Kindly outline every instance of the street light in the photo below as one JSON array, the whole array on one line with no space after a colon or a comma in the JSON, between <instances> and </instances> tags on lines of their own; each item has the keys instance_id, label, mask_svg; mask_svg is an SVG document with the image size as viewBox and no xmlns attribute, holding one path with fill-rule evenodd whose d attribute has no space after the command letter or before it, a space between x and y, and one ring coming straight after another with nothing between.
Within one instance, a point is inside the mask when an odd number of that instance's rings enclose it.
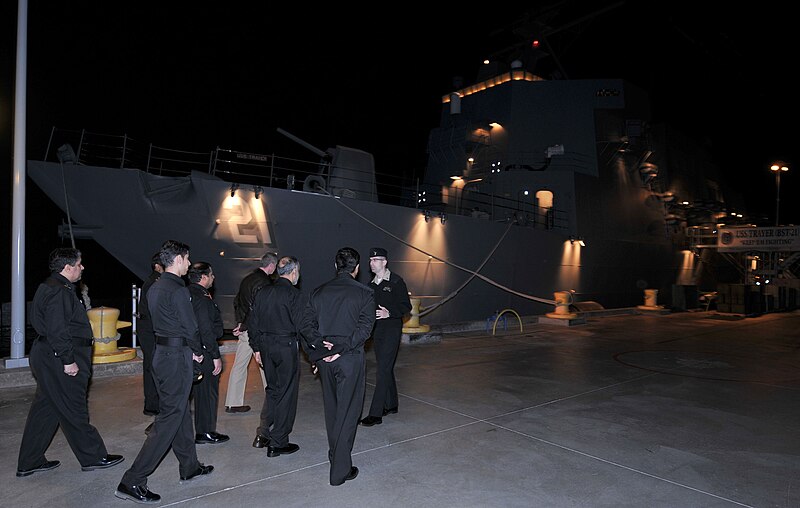
<instances>
[{"instance_id":1,"label":"street light","mask_svg":"<svg viewBox=\"0 0 800 508\"><path fill-rule=\"evenodd\" d=\"M771 165L770 170L774 172L776 177L776 216L775 223L776 227L779 226L779 217L780 195L780 176L782 172L787 172L789 169L787 163L780 161L776 161Z\"/></svg>"}]
</instances>

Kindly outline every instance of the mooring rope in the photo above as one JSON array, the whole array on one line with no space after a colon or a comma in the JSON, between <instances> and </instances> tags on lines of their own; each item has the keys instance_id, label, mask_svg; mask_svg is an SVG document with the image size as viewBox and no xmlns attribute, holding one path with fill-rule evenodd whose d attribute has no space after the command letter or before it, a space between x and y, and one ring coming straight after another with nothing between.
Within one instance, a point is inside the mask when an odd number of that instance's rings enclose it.
<instances>
[{"instance_id":1,"label":"mooring rope","mask_svg":"<svg viewBox=\"0 0 800 508\"><path fill-rule=\"evenodd\" d=\"M471 274L471 275L460 287L436 304L425 309L424 312L420 312L420 316L426 315L433 310L443 304L457 295L470 281L476 277L496 287L520 297L531 300L550 305L554 305L555 301L550 299L546 299L519 292L501 284L477 272L486 264L510 230L511 226L517 221L510 221L505 231L488 255L475 271L439 257L420 248L410 243L387 230L361 214L345 203L342 199L338 199L325 189L319 188L319 190L336 201L352 213L382 232L417 251L450 266Z\"/></svg>"}]
</instances>

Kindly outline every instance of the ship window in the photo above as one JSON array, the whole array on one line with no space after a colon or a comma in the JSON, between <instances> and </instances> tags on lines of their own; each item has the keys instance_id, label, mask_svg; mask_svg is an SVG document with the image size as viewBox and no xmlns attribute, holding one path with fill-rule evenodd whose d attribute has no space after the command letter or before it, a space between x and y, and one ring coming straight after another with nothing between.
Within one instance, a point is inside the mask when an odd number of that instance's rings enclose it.
<instances>
[{"instance_id":1,"label":"ship window","mask_svg":"<svg viewBox=\"0 0 800 508\"><path fill-rule=\"evenodd\" d=\"M535 221L536 224L541 224L546 229L552 229L554 226L553 195L552 191L546 190L540 190L535 193L537 207Z\"/></svg>"},{"instance_id":2,"label":"ship window","mask_svg":"<svg viewBox=\"0 0 800 508\"><path fill-rule=\"evenodd\" d=\"M539 207L544 208L553 208L553 193L548 190L540 190L536 192L535 196Z\"/></svg>"}]
</instances>

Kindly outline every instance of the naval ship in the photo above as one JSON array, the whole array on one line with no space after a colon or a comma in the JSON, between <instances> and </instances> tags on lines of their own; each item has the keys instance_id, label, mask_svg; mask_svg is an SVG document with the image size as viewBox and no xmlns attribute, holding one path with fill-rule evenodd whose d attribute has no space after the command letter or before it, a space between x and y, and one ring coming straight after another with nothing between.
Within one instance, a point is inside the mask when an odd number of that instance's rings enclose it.
<instances>
[{"instance_id":1,"label":"naval ship","mask_svg":"<svg viewBox=\"0 0 800 508\"><path fill-rule=\"evenodd\" d=\"M350 246L362 252L361 281L368 281L368 248L379 245L390 252L389 267L404 277L412 297L420 300L420 318L428 324L483 320L506 308L526 316L553 312L556 293L566 293L575 308L614 308L641 305L645 288L658 290L660 304L671 305L683 289L709 285L694 238L686 231L710 231L720 215L729 213L713 165L667 126L651 122L647 93L623 79L544 79L519 60L484 65L473 83L455 88L441 98L441 123L429 133L427 171L417 181L399 181L396 168L375 171L383 163L361 149L337 145L322 151L294 133L280 131L309 150L307 160L218 148L199 153L174 150L136 141L126 135L113 136L54 128L44 158L27 162L28 175L66 215L64 234L93 240L142 280L149 274L149 259L165 239L177 239L191 245L191 259L210 261L216 270L215 293L226 327L235 327L232 302L241 280L267 250L299 257L302 268L301 286L306 292L333 277L333 256L339 247Z\"/></svg>"}]
</instances>

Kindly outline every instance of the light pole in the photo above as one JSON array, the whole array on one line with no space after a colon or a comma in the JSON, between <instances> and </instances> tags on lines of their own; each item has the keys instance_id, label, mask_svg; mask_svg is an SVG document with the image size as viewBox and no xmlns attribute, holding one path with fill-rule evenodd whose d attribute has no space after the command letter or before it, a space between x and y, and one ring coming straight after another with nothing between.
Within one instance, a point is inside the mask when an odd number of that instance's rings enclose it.
<instances>
[{"instance_id":1,"label":"light pole","mask_svg":"<svg viewBox=\"0 0 800 508\"><path fill-rule=\"evenodd\" d=\"M771 165L770 170L775 173L776 181L776 212L775 227L779 226L779 218L780 196L780 177L782 172L787 172L789 168L785 162L781 161L776 161Z\"/></svg>"}]
</instances>

